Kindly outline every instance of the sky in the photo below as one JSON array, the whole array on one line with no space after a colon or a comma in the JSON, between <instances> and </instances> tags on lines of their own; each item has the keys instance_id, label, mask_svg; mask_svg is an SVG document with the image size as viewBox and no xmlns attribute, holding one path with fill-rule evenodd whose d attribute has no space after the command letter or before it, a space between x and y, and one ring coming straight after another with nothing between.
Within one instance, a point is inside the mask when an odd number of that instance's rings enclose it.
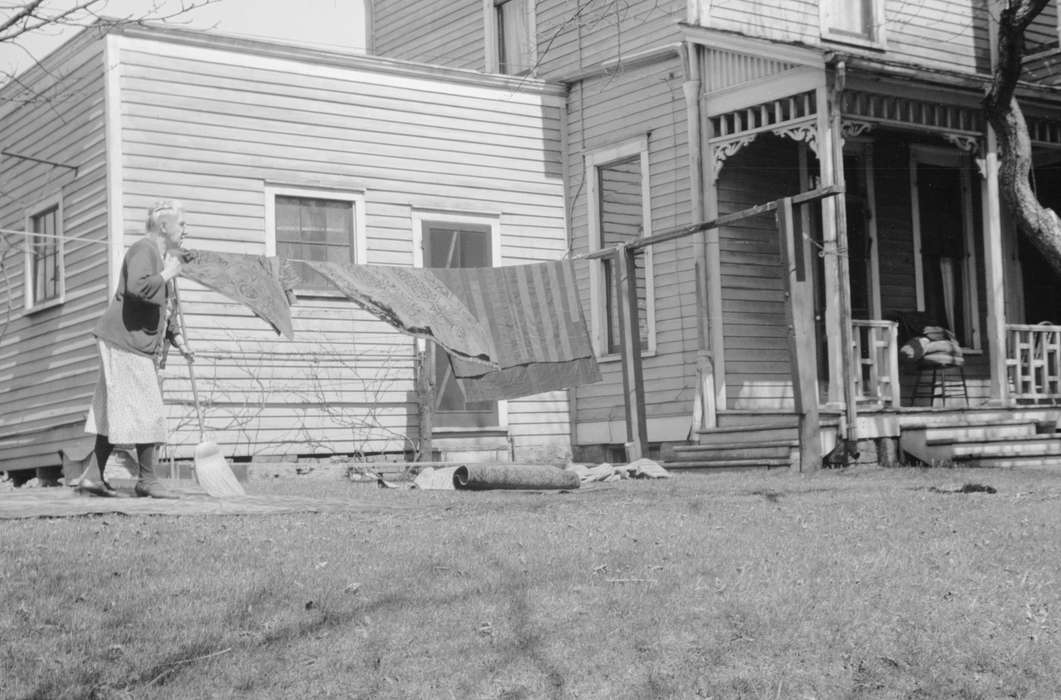
<instances>
[{"instance_id":1,"label":"sky","mask_svg":"<svg viewBox=\"0 0 1061 700\"><path fill-rule=\"evenodd\" d=\"M207 30L244 37L292 42L318 48L365 51L364 0L216 0L210 4L191 11L169 21L173 25ZM16 74L43 57L76 33L76 29L51 28L20 39L20 46L0 45L0 71ZM97 14L119 17L142 17L146 15L167 14L180 7L180 0L101 0L95 8ZM70 6L73 0L46 0L46 4L53 7ZM6 12L0 14L0 22L6 16Z\"/></svg>"}]
</instances>

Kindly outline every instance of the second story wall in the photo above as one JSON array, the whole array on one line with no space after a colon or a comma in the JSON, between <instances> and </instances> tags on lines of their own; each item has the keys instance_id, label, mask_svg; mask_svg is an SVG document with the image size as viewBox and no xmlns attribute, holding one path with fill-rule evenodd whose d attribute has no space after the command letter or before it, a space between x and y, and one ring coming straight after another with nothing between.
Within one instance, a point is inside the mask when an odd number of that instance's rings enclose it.
<instances>
[{"instance_id":1,"label":"second story wall","mask_svg":"<svg viewBox=\"0 0 1061 700\"><path fill-rule=\"evenodd\" d=\"M685 19L685 0L660 0L652 2L607 3L580 5L562 0L538 0L537 5L537 27L540 76L547 78L564 78L584 70L615 62L615 71L622 70L622 58L679 41L678 23Z\"/></svg>"},{"instance_id":2,"label":"second story wall","mask_svg":"<svg viewBox=\"0 0 1061 700\"><path fill-rule=\"evenodd\" d=\"M822 3L838 0L700 0L704 10L701 24L708 27L779 41L817 46L935 69L982 73L989 71L989 17L983 2L976 0L868 0L866 7L875 8L883 28L878 43L846 42L823 36Z\"/></svg>"},{"instance_id":3,"label":"second story wall","mask_svg":"<svg viewBox=\"0 0 1061 700\"><path fill-rule=\"evenodd\" d=\"M483 71L485 67L485 27L483 3L479 0L368 0L371 5L369 34L371 51L376 55L437 65Z\"/></svg>"}]
</instances>

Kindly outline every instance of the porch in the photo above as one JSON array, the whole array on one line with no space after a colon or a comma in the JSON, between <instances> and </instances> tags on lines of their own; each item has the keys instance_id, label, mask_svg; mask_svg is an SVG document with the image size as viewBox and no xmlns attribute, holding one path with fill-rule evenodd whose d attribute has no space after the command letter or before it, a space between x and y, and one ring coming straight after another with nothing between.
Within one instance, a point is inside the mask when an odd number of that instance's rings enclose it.
<instances>
[{"instance_id":1,"label":"porch","mask_svg":"<svg viewBox=\"0 0 1061 700\"><path fill-rule=\"evenodd\" d=\"M899 361L898 322L857 320L853 324L852 366L856 368L855 380L857 407L855 430L863 460L889 465L911 462L988 467L1061 466L1061 324L1008 324L1005 358L1007 406L998 401L968 400L948 384L933 395L915 397L909 392L911 373L931 371L912 361ZM717 426L697 431L695 444L669 447L661 454L668 469L800 468L799 420L796 413L728 410L718 412ZM820 451L827 459L843 438L843 411L824 409L820 419ZM858 457L840 455L851 462Z\"/></svg>"}]
</instances>

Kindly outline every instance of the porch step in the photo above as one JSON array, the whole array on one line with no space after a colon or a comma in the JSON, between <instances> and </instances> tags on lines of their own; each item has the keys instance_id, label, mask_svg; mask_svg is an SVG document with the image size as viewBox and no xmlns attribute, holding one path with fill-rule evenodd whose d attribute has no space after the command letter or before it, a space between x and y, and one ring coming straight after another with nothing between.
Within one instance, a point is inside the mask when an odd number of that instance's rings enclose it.
<instances>
[{"instance_id":1,"label":"porch step","mask_svg":"<svg viewBox=\"0 0 1061 700\"><path fill-rule=\"evenodd\" d=\"M767 423L720 427L696 431L697 445L706 445L722 443L739 444L798 440L798 426L793 422L773 422Z\"/></svg>"},{"instance_id":2,"label":"porch step","mask_svg":"<svg viewBox=\"0 0 1061 700\"><path fill-rule=\"evenodd\" d=\"M799 446L795 429L789 424L781 425L761 425L714 429L710 431L703 431L698 434L699 444L673 446L662 455L664 468L685 469L742 469L787 467L791 465L793 451Z\"/></svg>"},{"instance_id":3,"label":"porch step","mask_svg":"<svg viewBox=\"0 0 1061 700\"><path fill-rule=\"evenodd\" d=\"M786 456L785 458L751 459L733 459L716 462L700 460L682 461L666 461L661 465L668 470L695 470L707 472L717 471L765 469L778 468L787 469L791 467L791 460Z\"/></svg>"},{"instance_id":4,"label":"porch step","mask_svg":"<svg viewBox=\"0 0 1061 700\"><path fill-rule=\"evenodd\" d=\"M1039 423L1034 420L1005 421L994 417L982 416L979 423L970 422L967 417L949 424L919 425L903 426L900 438L900 446L903 451L927 464L951 462L963 466L1040 466L1052 464L1061 465L1061 435L1054 432L1041 432Z\"/></svg>"},{"instance_id":5,"label":"porch step","mask_svg":"<svg viewBox=\"0 0 1061 700\"><path fill-rule=\"evenodd\" d=\"M1029 422L998 422L978 425L909 426L903 430L925 430L925 438L928 443L949 441L994 440L1016 437L1036 436L1036 424Z\"/></svg>"},{"instance_id":6,"label":"porch step","mask_svg":"<svg viewBox=\"0 0 1061 700\"><path fill-rule=\"evenodd\" d=\"M969 466L984 468L1061 468L1061 454L1045 456L1034 456L1028 455L997 457L988 457L973 459L963 463Z\"/></svg>"},{"instance_id":7,"label":"porch step","mask_svg":"<svg viewBox=\"0 0 1061 700\"><path fill-rule=\"evenodd\" d=\"M1029 435L1031 436L1019 436L996 440L978 441L937 441L928 443L931 447L942 446L949 446L953 459L974 459L996 457L1023 456L1038 456L1061 455L1061 440L1056 437Z\"/></svg>"}]
</instances>

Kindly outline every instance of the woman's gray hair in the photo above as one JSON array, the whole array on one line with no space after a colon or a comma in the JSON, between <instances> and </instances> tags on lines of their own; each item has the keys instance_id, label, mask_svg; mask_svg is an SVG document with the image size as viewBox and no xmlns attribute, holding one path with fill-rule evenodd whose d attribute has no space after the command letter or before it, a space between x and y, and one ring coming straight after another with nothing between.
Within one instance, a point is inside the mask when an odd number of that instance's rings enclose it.
<instances>
[{"instance_id":1,"label":"woman's gray hair","mask_svg":"<svg viewBox=\"0 0 1061 700\"><path fill-rule=\"evenodd\" d=\"M154 231L158 230L159 217L175 214L183 211L183 204L178 200L164 200L156 202L148 211L148 214L146 227L148 231Z\"/></svg>"}]
</instances>

